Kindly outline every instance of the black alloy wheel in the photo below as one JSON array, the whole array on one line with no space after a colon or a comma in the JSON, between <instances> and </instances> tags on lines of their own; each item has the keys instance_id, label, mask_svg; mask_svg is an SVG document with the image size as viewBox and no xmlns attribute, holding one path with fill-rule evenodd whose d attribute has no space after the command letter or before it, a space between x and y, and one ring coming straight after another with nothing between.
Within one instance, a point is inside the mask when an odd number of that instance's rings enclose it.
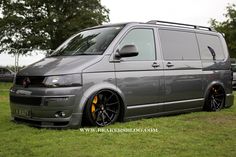
<instances>
[{"instance_id":1,"label":"black alloy wheel","mask_svg":"<svg viewBox=\"0 0 236 157\"><path fill-rule=\"evenodd\" d=\"M225 94L224 89L220 86L215 86L211 88L208 95L205 106L206 108L206 110L211 111L217 111L221 110L224 106L225 100Z\"/></svg>"},{"instance_id":2,"label":"black alloy wheel","mask_svg":"<svg viewBox=\"0 0 236 157\"><path fill-rule=\"evenodd\" d=\"M120 102L118 97L116 93L112 91L108 90L101 90L92 96L89 100L86 107L86 118L89 122L91 124L95 126L99 126L101 127L114 123L118 118L120 110Z\"/></svg>"}]
</instances>

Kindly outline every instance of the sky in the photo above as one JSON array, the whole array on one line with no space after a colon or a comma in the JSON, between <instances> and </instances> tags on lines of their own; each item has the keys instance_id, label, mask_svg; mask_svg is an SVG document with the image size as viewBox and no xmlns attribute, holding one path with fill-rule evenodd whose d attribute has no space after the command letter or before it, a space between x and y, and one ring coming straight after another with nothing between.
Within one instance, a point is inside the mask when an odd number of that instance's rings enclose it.
<instances>
[{"instance_id":1,"label":"sky","mask_svg":"<svg viewBox=\"0 0 236 157\"><path fill-rule=\"evenodd\" d=\"M209 26L209 20L212 18L216 19L220 21L224 20L226 18L222 15L226 12L226 8L227 4L232 4L232 3L236 4L236 0L101 0L102 5L106 6L110 11L110 22L112 23L133 21L138 22L146 22L152 20L158 20L185 23L200 25Z\"/></svg>"},{"instance_id":2,"label":"sky","mask_svg":"<svg viewBox=\"0 0 236 157\"><path fill-rule=\"evenodd\" d=\"M34 52L36 53L31 53L30 56L24 56L20 55L19 58L19 66L26 66L38 61L43 58L45 57L45 53L39 52ZM6 65L10 66L15 65L15 57L14 55L6 54L0 54L0 66L8 66Z\"/></svg>"},{"instance_id":3,"label":"sky","mask_svg":"<svg viewBox=\"0 0 236 157\"><path fill-rule=\"evenodd\" d=\"M109 16L110 18L110 23L131 22L129 21L142 22L146 22L152 20L157 20L177 22L184 23L192 24L196 25L209 26L209 20L212 18L221 21L225 20L224 13L226 13L226 6L233 3L236 4L236 0L101 0L102 5L103 5L110 10ZM29 57L20 56L20 65L28 65L41 59L45 56L41 54L37 54ZM14 65L14 56L4 54L0 54L0 66L10 65Z\"/></svg>"}]
</instances>

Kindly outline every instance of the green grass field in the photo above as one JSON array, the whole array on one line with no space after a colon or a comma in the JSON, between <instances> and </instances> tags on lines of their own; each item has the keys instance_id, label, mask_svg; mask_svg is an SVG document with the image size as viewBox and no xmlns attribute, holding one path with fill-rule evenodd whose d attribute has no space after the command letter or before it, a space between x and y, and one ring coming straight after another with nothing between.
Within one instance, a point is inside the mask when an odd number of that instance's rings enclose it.
<instances>
[{"instance_id":1,"label":"green grass field","mask_svg":"<svg viewBox=\"0 0 236 157\"><path fill-rule=\"evenodd\" d=\"M11 84L6 84L0 83L0 157L32 157L36 156L45 157L74 157L81 156L85 157L104 156L148 156L146 157L157 156L179 157L188 156L202 156L222 157L226 156L231 157L236 157L236 105L235 105L228 109L224 109L219 112L198 112L173 116L146 119L123 123L119 123L103 128L106 129L118 128L141 129L150 128L157 129L159 132L147 132L143 133L137 132L82 132L80 129L76 130L63 130L39 129L20 124L16 124L10 121L10 115L8 95L8 90Z\"/></svg>"}]
</instances>

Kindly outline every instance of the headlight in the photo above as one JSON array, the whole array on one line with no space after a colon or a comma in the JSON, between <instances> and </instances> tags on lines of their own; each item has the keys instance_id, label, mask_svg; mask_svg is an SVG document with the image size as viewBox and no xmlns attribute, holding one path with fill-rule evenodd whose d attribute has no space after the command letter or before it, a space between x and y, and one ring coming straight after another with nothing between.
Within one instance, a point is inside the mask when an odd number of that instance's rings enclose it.
<instances>
[{"instance_id":1,"label":"headlight","mask_svg":"<svg viewBox=\"0 0 236 157\"><path fill-rule=\"evenodd\" d=\"M82 78L81 74L71 74L73 75L68 75L52 76L46 77L43 82L43 84L47 87L66 87L77 86L81 86L82 84Z\"/></svg>"}]
</instances>

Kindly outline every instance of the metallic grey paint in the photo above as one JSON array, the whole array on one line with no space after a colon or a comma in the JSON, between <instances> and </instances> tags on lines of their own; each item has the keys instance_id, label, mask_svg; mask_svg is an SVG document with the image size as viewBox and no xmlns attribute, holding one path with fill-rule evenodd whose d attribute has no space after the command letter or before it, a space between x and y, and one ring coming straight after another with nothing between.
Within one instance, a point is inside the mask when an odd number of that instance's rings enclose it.
<instances>
[{"instance_id":1,"label":"metallic grey paint","mask_svg":"<svg viewBox=\"0 0 236 157\"><path fill-rule=\"evenodd\" d=\"M220 37L226 58L221 61L200 60L196 61L172 61L163 60L162 50L158 33L158 29L162 28L180 31L188 31L188 29L178 28L174 28L167 26L160 26L151 24L133 23L128 23L120 32L112 42L103 55L81 56L63 56L46 58L36 63L25 68L16 75L21 76L52 76L70 74L81 74L82 78L82 86L78 87L71 87L49 88L40 87L36 88L33 87L25 88L15 85L11 88L10 96L31 97L38 97L42 98L42 103L38 106L19 104L12 102L10 104L12 113L12 117L15 121L20 119L27 122L41 122L39 123L32 123L37 126L46 127L80 127L84 108L89 97L96 92L103 89L107 89L115 91L121 99L124 110L124 119L127 120L136 118L162 115L194 111L198 111L202 109L205 97L209 88L213 85L218 84L222 85L225 90L226 96L225 107L233 106L233 100L230 65L229 57L224 39L219 33L206 31L194 30L190 31L196 33L213 34ZM156 59L151 61L127 61L122 58L119 61L114 55L120 42L127 32L135 28L151 28L155 31L156 53ZM22 109L31 111L31 117L20 116L13 111L17 109ZM67 115L62 118L55 118L54 114L59 111L64 111ZM17 90L24 90L30 92L30 95L21 95ZM59 98L66 98L52 101L50 98ZM153 67L154 62L157 66ZM60 122L66 122L61 124Z\"/></svg>"}]
</instances>

